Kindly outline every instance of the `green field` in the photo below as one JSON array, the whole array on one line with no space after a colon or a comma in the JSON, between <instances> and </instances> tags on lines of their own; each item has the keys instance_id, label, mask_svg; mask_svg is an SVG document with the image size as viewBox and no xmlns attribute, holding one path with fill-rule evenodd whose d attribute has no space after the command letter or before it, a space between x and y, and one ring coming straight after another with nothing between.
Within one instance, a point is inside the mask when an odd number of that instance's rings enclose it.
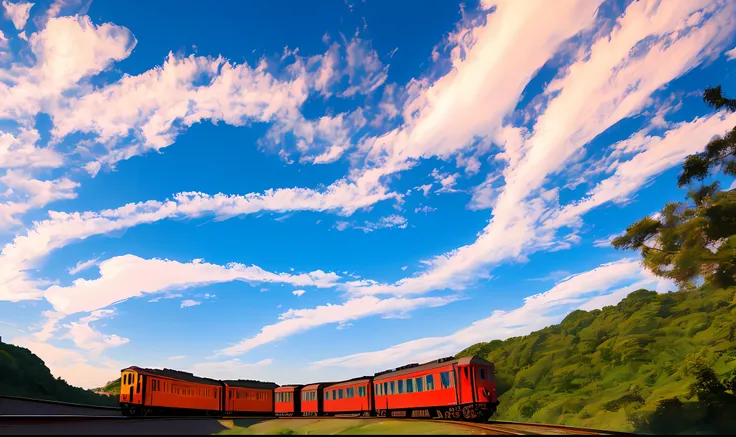
<instances>
[{"instance_id":1,"label":"green field","mask_svg":"<svg viewBox=\"0 0 736 437\"><path fill-rule=\"evenodd\" d=\"M403 420L347 419L278 419L261 421L245 419L236 419L219 421L230 429L217 433L217 435L305 435L309 434L326 435L344 434L357 435L441 435L453 434L457 435L484 434L481 430L477 430L467 427L449 424Z\"/></svg>"}]
</instances>

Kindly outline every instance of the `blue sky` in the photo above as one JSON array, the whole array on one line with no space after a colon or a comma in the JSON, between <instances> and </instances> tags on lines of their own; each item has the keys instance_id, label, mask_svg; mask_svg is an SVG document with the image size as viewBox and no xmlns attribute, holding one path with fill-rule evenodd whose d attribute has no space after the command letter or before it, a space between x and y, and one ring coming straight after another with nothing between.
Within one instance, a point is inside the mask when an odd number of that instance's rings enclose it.
<instances>
[{"instance_id":1,"label":"blue sky","mask_svg":"<svg viewBox=\"0 0 736 437\"><path fill-rule=\"evenodd\" d=\"M218 2L203 8L196 2L102 2L57 0L33 3L4 0L0 22L0 310L0 335L41 355L53 373L79 386L95 387L115 378L124 366L172 367L211 377L264 379L283 384L349 377L452 354L475 342L525 334L561 320L569 311L612 305L641 286L665 292L675 288L642 269L637 254L613 250L607 242L632 222L684 196L674 185L682 160L736 124L736 115L711 112L699 99L703 88L719 84L735 96L736 5L727 0L638 1L598 0L445 2L336 0L317 5L295 2Z\"/></svg>"}]
</instances>

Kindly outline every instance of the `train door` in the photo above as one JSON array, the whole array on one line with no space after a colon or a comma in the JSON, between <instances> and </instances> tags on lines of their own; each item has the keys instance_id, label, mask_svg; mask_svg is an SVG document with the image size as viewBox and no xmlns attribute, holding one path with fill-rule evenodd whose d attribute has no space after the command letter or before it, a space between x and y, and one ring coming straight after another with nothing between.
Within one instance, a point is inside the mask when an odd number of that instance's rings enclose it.
<instances>
[{"instance_id":1,"label":"train door","mask_svg":"<svg viewBox=\"0 0 736 437\"><path fill-rule=\"evenodd\" d=\"M459 404L469 404L475 402L474 396L475 394L473 388L473 372L472 366L458 366L456 370L457 372Z\"/></svg>"}]
</instances>

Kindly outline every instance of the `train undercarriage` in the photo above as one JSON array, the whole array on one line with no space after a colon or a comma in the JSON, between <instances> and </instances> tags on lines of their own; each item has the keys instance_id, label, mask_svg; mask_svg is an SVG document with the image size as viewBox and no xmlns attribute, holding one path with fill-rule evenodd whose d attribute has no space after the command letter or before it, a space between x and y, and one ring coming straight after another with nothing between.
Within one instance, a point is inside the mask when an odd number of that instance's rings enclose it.
<instances>
[{"instance_id":1,"label":"train undercarriage","mask_svg":"<svg viewBox=\"0 0 736 437\"><path fill-rule=\"evenodd\" d=\"M308 416L315 417L369 417L373 416L391 418L406 418L444 420L459 420L473 422L485 422L495 413L497 404L491 403L481 404L477 403L457 406L448 406L402 409L381 409L374 411L367 411L352 413L325 413L319 416L315 413L309 413ZM295 413L276 413L236 412L229 412L144 406L133 404L121 403L122 415L130 417L170 417L185 416L200 417L204 416L215 417L225 417L234 416L238 417L255 416L260 417L273 416L285 418L294 417Z\"/></svg>"}]
</instances>

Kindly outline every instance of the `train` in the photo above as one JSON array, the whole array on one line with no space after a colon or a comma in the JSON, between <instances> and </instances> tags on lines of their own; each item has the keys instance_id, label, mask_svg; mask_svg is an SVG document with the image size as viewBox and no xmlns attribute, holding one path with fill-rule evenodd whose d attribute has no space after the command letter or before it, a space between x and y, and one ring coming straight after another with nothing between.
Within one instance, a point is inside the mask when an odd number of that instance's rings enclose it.
<instances>
[{"instance_id":1,"label":"train","mask_svg":"<svg viewBox=\"0 0 736 437\"><path fill-rule=\"evenodd\" d=\"M494 365L479 357L473 356L460 358L448 357L421 364L414 363L366 376L340 381L282 385L271 382L244 379L232 380L219 380L196 376L191 373L169 369L151 369L132 366L121 370L120 406L123 416L151 416L278 417L311 416L319 417L340 416L445 419L469 421L487 421L495 412L498 405Z\"/></svg>"}]
</instances>

